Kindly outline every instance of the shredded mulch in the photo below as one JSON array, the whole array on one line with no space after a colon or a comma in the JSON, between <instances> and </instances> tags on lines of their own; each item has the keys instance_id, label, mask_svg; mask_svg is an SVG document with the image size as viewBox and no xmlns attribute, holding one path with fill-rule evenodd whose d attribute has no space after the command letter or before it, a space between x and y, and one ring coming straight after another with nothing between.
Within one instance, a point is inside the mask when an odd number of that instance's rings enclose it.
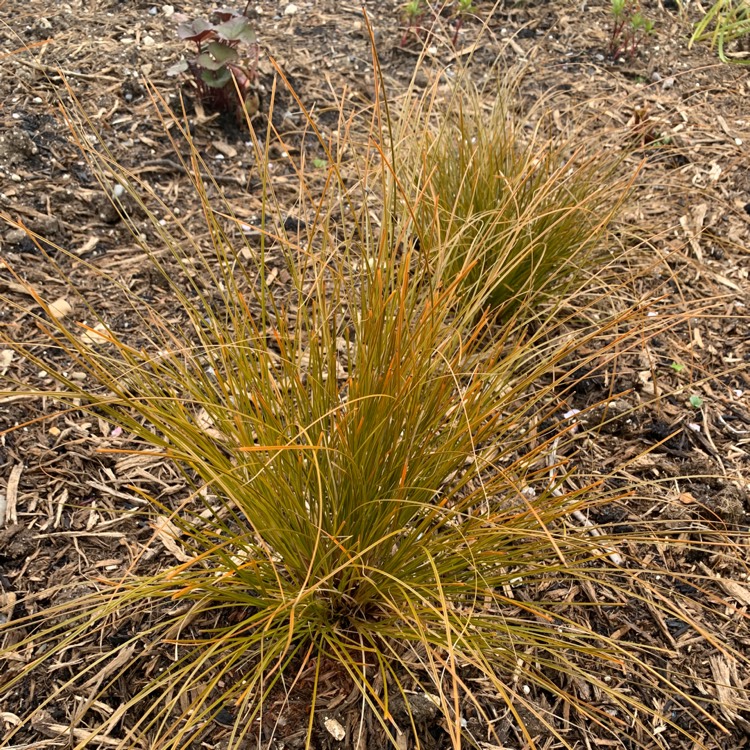
<instances>
[{"instance_id":1,"label":"shredded mulch","mask_svg":"<svg viewBox=\"0 0 750 750\"><path fill-rule=\"evenodd\" d=\"M630 162L642 162L632 198L618 226L623 250L642 238L642 273L631 276L631 299L651 299L652 315L681 310L687 319L621 356L612 375L581 372L574 388L561 395L558 414L580 409L578 431L560 451L583 474L612 473L612 488L631 487L628 496L597 509L593 522L621 527L654 517L715 540L712 550L687 544L666 563L675 572L708 576L697 595L705 632L719 634L740 652L750 650L750 559L721 534L750 532L750 406L748 301L750 230L750 79L746 68L722 65L703 44L687 49L693 11L680 11L672 2L643 3L656 28L632 60L608 60L610 21L607 3L533 2L501 5L480 1L452 47L448 17L435 38L405 37L399 5L391 0L366 0L367 22L358 3L306 0L291 3L260 0L252 4L260 46L259 127L267 116L276 64L326 135L338 128L341 105L357 109L373 101L375 88L369 22L389 96L397 107L426 42L427 56L414 82L425 88L434 74L472 55L471 71L480 85L496 75L494 67L527 66L520 93L530 101L554 91L552 118L562 132L585 111L590 133L636 146ZM0 210L41 237L52 258L102 316L126 327L129 313L107 294L90 264L115 274L166 311L171 301L82 157L56 102L77 97L118 163L148 179L158 195L177 209L197 238L207 239L200 205L157 115L144 78L177 109L182 82L166 73L186 50L175 34L174 13L205 15L216 6L213 2L6 1L0 35ZM0 399L0 617L3 621L59 602L61 586L69 597L92 590L92 580L179 561L181 550L169 534L155 532L144 511L144 495L177 504L190 490L181 474L156 456L110 454L125 438L104 421L18 394ZM728 730L702 739L707 748L738 750L750 742L750 675L737 673L732 659L646 604L622 601L617 623L601 623L602 631L623 633L661 651L658 664L687 692L719 701L706 706ZM204 112L186 90L184 102L196 145L240 219L255 223L262 208L249 138L233 119ZM352 687L333 664L322 672L316 747L352 747L362 708ZM20 228L0 227L0 258L49 299L67 304L61 276ZM56 705L12 738L15 748L63 747L85 736L66 730L76 705ZM272 116L287 148L313 162L318 153L294 98L279 85ZM21 306L0 311L4 338L43 341L28 313L36 303L0 264L0 290ZM65 675L52 671L6 693L0 706L0 737ZM281 719L268 707L277 741L290 748L303 747L308 706L302 680L293 704L280 695ZM3 349L0 353L0 390L22 383L51 388L49 375ZM444 748L451 744L431 705L420 706L412 705L423 748ZM274 222L298 222L294 177L279 157L277 192L289 201ZM599 736L593 726L576 728L578 747L631 747L630 740ZM219 720L199 747L222 748L227 730ZM363 748L383 746L379 725L368 717ZM509 721L499 732L508 748L524 746L516 728ZM662 748L692 748L682 737L665 727ZM648 560L657 553L634 540L627 556ZM342 744L321 721L324 715L348 730ZM689 727L689 712L677 704L660 708ZM467 706L468 731L485 740L477 718ZM139 229L157 243L153 228L142 215ZM80 659L98 647L93 640L77 647ZM641 700L651 704L648 684L639 686ZM559 744L542 736L538 746L551 750ZM404 747L417 746L407 732Z\"/></svg>"}]
</instances>

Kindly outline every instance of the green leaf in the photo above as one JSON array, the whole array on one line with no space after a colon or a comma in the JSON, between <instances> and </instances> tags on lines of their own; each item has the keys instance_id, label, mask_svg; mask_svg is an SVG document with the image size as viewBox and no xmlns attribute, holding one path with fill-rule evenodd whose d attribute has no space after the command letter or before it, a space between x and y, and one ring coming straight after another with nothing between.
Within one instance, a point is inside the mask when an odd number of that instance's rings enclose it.
<instances>
[{"instance_id":1,"label":"green leaf","mask_svg":"<svg viewBox=\"0 0 750 750\"><path fill-rule=\"evenodd\" d=\"M650 34L653 29L653 22L640 13L636 13L632 15L630 22L633 29L637 31L642 29L646 34Z\"/></svg>"},{"instance_id":2,"label":"green leaf","mask_svg":"<svg viewBox=\"0 0 750 750\"><path fill-rule=\"evenodd\" d=\"M188 61L182 59L176 63L169 68L168 68L166 72L167 76L176 76L181 73L186 72L189 68Z\"/></svg>"},{"instance_id":3,"label":"green leaf","mask_svg":"<svg viewBox=\"0 0 750 750\"><path fill-rule=\"evenodd\" d=\"M218 35L226 41L237 42L241 42L247 44L252 44L256 42L256 36L255 32L250 25L249 19L244 16L238 16L216 26L215 30Z\"/></svg>"},{"instance_id":4,"label":"green leaf","mask_svg":"<svg viewBox=\"0 0 750 750\"><path fill-rule=\"evenodd\" d=\"M404 5L404 12L406 16L410 18L414 18L420 14L422 9L421 6L421 0L411 0Z\"/></svg>"},{"instance_id":5,"label":"green leaf","mask_svg":"<svg viewBox=\"0 0 750 750\"><path fill-rule=\"evenodd\" d=\"M235 60L240 56L236 49L231 47L224 43L217 41L212 41L207 48L207 52L211 54L216 61L222 63L230 62Z\"/></svg>"},{"instance_id":6,"label":"green leaf","mask_svg":"<svg viewBox=\"0 0 750 750\"><path fill-rule=\"evenodd\" d=\"M214 34L215 29L213 24L206 20L198 18L188 23L180 24L177 29L177 34L179 38L188 41L193 41L200 42Z\"/></svg>"},{"instance_id":7,"label":"green leaf","mask_svg":"<svg viewBox=\"0 0 750 750\"><path fill-rule=\"evenodd\" d=\"M223 63L217 62L211 55L205 52L196 57L196 63L206 70L217 71L224 67Z\"/></svg>"},{"instance_id":8,"label":"green leaf","mask_svg":"<svg viewBox=\"0 0 750 750\"><path fill-rule=\"evenodd\" d=\"M680 373L681 372L685 369L685 365L676 362L672 362L670 366L676 373Z\"/></svg>"},{"instance_id":9,"label":"green leaf","mask_svg":"<svg viewBox=\"0 0 750 750\"><path fill-rule=\"evenodd\" d=\"M317 168L325 168L328 164L327 160L318 158L314 158L316 159L313 159L313 165Z\"/></svg>"},{"instance_id":10,"label":"green leaf","mask_svg":"<svg viewBox=\"0 0 750 750\"><path fill-rule=\"evenodd\" d=\"M225 67L220 67L220 69L213 69L209 68L202 71L201 76L202 81L211 88L222 88L229 83L232 77L230 71Z\"/></svg>"},{"instance_id":11,"label":"green leaf","mask_svg":"<svg viewBox=\"0 0 750 750\"><path fill-rule=\"evenodd\" d=\"M704 402L700 396L696 395L691 395L689 401L690 405L697 409L702 407Z\"/></svg>"},{"instance_id":12,"label":"green leaf","mask_svg":"<svg viewBox=\"0 0 750 750\"><path fill-rule=\"evenodd\" d=\"M205 51L197 57L197 63L202 67L209 70L217 71L226 65L226 63L236 60L239 56L238 52L234 49L218 41L213 41L208 46Z\"/></svg>"}]
</instances>

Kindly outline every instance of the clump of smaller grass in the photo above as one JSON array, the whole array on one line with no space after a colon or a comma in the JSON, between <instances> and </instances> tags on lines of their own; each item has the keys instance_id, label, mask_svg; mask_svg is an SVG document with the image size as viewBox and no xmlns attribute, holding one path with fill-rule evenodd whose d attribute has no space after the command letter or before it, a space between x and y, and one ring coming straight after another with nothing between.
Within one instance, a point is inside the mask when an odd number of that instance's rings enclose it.
<instances>
[{"instance_id":1,"label":"clump of smaller grass","mask_svg":"<svg viewBox=\"0 0 750 750\"><path fill-rule=\"evenodd\" d=\"M748 44L750 36L750 4L745 0L718 0L709 9L697 24L689 42L689 48L696 42L709 42L712 49L716 48L719 57L722 62L740 64L750 64L750 54ZM739 48L733 52L728 52L727 45L737 41Z\"/></svg>"},{"instance_id":2,"label":"clump of smaller grass","mask_svg":"<svg viewBox=\"0 0 750 750\"><path fill-rule=\"evenodd\" d=\"M628 194L629 180L617 176L618 159L568 137L545 135L546 121L537 105L521 115L511 109L517 101L518 77L510 76L483 94L466 85L453 92L449 101L438 104L434 93L422 99L408 121L405 133L400 134L398 152L415 193L421 195L412 228L422 248L433 259L440 279L462 278L462 289L468 297L483 288L489 278L495 281L487 302L508 314L530 299L540 301L547 294L560 293L580 265L592 260L592 253L603 249L610 224Z\"/></svg>"}]
</instances>

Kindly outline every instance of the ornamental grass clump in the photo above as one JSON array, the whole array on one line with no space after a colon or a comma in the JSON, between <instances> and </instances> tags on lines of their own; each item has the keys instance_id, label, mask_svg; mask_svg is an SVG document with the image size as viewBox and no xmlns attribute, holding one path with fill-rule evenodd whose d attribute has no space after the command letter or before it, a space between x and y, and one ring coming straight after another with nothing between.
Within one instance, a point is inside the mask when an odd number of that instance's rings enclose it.
<instances>
[{"instance_id":1,"label":"ornamental grass clump","mask_svg":"<svg viewBox=\"0 0 750 750\"><path fill-rule=\"evenodd\" d=\"M68 283L74 312L62 318L18 273L13 281L35 300L36 336L11 335L8 343L18 354L54 375L59 387L43 396L117 425L129 439L115 450L160 457L179 468L194 492L146 500L146 518L178 561L148 562L142 549L121 575L92 577L60 591L47 607L29 600L0 629L0 701L51 669L50 689L29 698L28 711L4 738L9 744L54 712L69 746L165 749L200 747L223 731L222 748L268 747L276 734L301 729L300 747L321 747L335 738L347 747L420 745L426 714L451 747L501 743L500 734L539 748L555 737L564 747L579 746L587 724L614 742L626 732L638 748L662 732L721 731L705 695L699 700L679 687L672 672L654 667L659 650L619 626L591 625L590 615L638 602L692 625L685 594L660 589L659 580L629 557L623 536L575 520L612 496L598 480L575 479L560 457L571 433L570 422L547 434L531 428L556 414L562 393L576 381L563 367L580 345L595 353L577 358L577 367L607 369L628 346L641 344L656 324L639 310L557 340L510 323L499 328L482 311L501 282L497 267L487 268L483 287L466 259L450 282L434 277L433 254L414 246L390 177L399 167L384 151L380 135L390 126L378 101L368 123L362 114L339 123L337 149L318 133L328 166L324 189L316 196L299 162L300 213L310 220L292 236L279 220L272 170L261 167L263 214L251 227L201 174L205 169L189 134L173 119L168 130L191 172L207 230L203 238L190 231L137 175L118 166L103 143L87 140L90 124L70 120L88 163L110 195L119 183L150 222L151 239L126 213L144 260L170 295L167 309L139 294L105 266L88 265L124 313L112 320ZM259 165L269 164L276 135L270 125L255 141ZM687 730L663 704L667 700L693 714ZM353 702L362 719L348 723L336 707ZM646 682L660 701L644 704L634 686ZM351 133L368 125L364 154ZM471 282L471 299L459 292Z\"/></svg>"},{"instance_id":2,"label":"ornamental grass clump","mask_svg":"<svg viewBox=\"0 0 750 750\"><path fill-rule=\"evenodd\" d=\"M750 4L745 0L717 0L703 16L696 25L688 45L689 49L696 42L709 42L712 49L716 48L719 57L724 63L750 64L750 50L748 43L750 36ZM728 51L731 46L737 47L734 51Z\"/></svg>"},{"instance_id":3,"label":"ornamental grass clump","mask_svg":"<svg viewBox=\"0 0 750 750\"><path fill-rule=\"evenodd\" d=\"M544 97L521 116L514 110L520 103L518 85L521 78L513 74L481 94L464 80L444 96L435 88L420 99L400 136L401 150L410 175L411 189L420 197L413 230L425 252L434 259L437 274L449 279L461 278L462 292L469 296L484 288L489 277L495 281L487 302L507 315L524 302L532 301L532 308L550 295L559 296L585 263L594 263L595 252L604 250L608 227L628 193L629 183L618 174L619 156L605 153L602 149L574 134L547 135L546 129L558 127L543 110L549 102Z\"/></svg>"}]
</instances>

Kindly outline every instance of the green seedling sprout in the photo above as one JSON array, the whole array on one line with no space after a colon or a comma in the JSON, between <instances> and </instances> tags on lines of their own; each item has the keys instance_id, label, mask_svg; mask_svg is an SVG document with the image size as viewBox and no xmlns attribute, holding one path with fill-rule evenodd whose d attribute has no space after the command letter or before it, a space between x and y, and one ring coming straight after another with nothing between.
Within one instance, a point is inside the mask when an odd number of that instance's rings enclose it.
<instances>
[{"instance_id":1,"label":"green seedling sprout","mask_svg":"<svg viewBox=\"0 0 750 750\"><path fill-rule=\"evenodd\" d=\"M613 19L612 30L608 51L609 58L616 60L623 56L632 61L635 57L642 42L653 32L654 23L641 12L638 0L611 0L611 11Z\"/></svg>"},{"instance_id":2,"label":"green seedling sprout","mask_svg":"<svg viewBox=\"0 0 750 750\"><path fill-rule=\"evenodd\" d=\"M422 27L422 21L424 14L424 9L422 4L422 0L408 0L402 7L404 20L406 24L400 43L400 47L405 47L408 43L410 34L413 31L417 38L421 38L424 30Z\"/></svg>"},{"instance_id":3,"label":"green seedling sprout","mask_svg":"<svg viewBox=\"0 0 750 750\"><path fill-rule=\"evenodd\" d=\"M182 60L167 71L173 75L188 71L193 77L198 95L202 103L215 112L233 112L239 121L243 119L245 111L252 116L257 109L257 70L259 50L256 35L249 18L245 14L230 10L216 10L213 22L199 17L181 22L176 31L180 39L195 44L195 56L189 60ZM247 63L241 53L243 48L252 50L253 59Z\"/></svg>"},{"instance_id":4,"label":"green seedling sprout","mask_svg":"<svg viewBox=\"0 0 750 750\"><path fill-rule=\"evenodd\" d=\"M456 47L459 33L464 23L465 18L469 15L473 13L475 9L473 4L473 0L459 0L456 16L454 31L452 42L453 46Z\"/></svg>"}]
</instances>

